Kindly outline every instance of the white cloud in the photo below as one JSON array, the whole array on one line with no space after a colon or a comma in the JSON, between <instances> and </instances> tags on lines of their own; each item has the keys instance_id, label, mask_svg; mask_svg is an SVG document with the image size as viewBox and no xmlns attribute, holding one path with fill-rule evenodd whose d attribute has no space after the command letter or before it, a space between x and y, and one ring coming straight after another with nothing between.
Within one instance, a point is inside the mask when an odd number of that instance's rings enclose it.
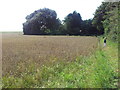
<instances>
[{"instance_id":1,"label":"white cloud","mask_svg":"<svg viewBox=\"0 0 120 90\"><path fill-rule=\"evenodd\" d=\"M58 16L61 20L65 18L64 17L75 10L81 14L83 20L86 19L92 18L93 16L93 14L98 6L100 5L103 0L2 0L0 3L0 12L1 10L0 19L0 31L22 31L22 23L25 22L25 18L26 16L34 11L44 7L52 9L56 11Z\"/></svg>"}]
</instances>

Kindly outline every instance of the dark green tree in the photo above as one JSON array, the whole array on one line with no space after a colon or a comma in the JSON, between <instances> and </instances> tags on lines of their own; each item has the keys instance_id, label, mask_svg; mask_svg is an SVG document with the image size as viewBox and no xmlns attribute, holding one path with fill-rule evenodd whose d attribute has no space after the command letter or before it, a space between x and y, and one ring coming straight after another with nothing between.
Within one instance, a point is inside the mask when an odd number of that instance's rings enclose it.
<instances>
[{"instance_id":1,"label":"dark green tree","mask_svg":"<svg viewBox=\"0 0 120 90\"><path fill-rule=\"evenodd\" d=\"M57 15L55 11L47 8L42 8L44 9L40 9L36 11L35 11L29 15L27 15L26 20L25 24L24 22L23 25L23 30L24 34L56 34L56 33L58 29L60 24L60 20L58 18L57 20Z\"/></svg>"},{"instance_id":2,"label":"dark green tree","mask_svg":"<svg viewBox=\"0 0 120 90\"><path fill-rule=\"evenodd\" d=\"M96 26L95 28L92 24L92 19L87 19L89 20L83 20L82 25L82 29L81 34L84 35L98 35L98 29L97 31Z\"/></svg>"},{"instance_id":3,"label":"dark green tree","mask_svg":"<svg viewBox=\"0 0 120 90\"><path fill-rule=\"evenodd\" d=\"M118 22L119 18L118 16L120 15L118 15L120 11L120 9L118 8L120 4L120 2L103 2L98 8L95 13L92 24L98 29L99 33L99 34L103 34L104 32L104 35L108 37L110 39L114 41L117 41L118 37L118 30L119 24Z\"/></svg>"},{"instance_id":4,"label":"dark green tree","mask_svg":"<svg viewBox=\"0 0 120 90\"><path fill-rule=\"evenodd\" d=\"M104 34L104 30L103 23L101 23L105 20L104 16L106 13L104 12L106 12L105 8L107 7L107 3L105 2L103 2L97 9L94 15L93 21L92 24L96 27L99 32L99 34Z\"/></svg>"},{"instance_id":5,"label":"dark green tree","mask_svg":"<svg viewBox=\"0 0 120 90\"><path fill-rule=\"evenodd\" d=\"M66 31L67 34L72 35L79 35L80 33L81 25L82 19L80 14L75 11L74 12L69 14L65 17L64 24Z\"/></svg>"},{"instance_id":6,"label":"dark green tree","mask_svg":"<svg viewBox=\"0 0 120 90\"><path fill-rule=\"evenodd\" d=\"M117 41L118 37L118 30L119 24L118 23L119 17L118 19L118 14L120 11L118 8L118 2L110 2L106 5L108 6L104 9L106 9L106 14L104 16L105 20L102 22L103 24L105 35L105 36L110 37L108 38L114 41Z\"/></svg>"}]
</instances>

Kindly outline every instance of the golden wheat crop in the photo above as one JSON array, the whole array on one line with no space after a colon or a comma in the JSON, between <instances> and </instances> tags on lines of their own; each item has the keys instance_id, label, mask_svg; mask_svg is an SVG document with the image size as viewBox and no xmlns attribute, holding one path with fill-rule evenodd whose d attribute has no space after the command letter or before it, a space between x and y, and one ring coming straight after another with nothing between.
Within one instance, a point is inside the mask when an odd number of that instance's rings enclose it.
<instances>
[{"instance_id":1,"label":"golden wheat crop","mask_svg":"<svg viewBox=\"0 0 120 90\"><path fill-rule=\"evenodd\" d=\"M31 36L23 35L20 33L3 33L2 36L2 63L3 75L8 72L13 71L16 69L16 65L20 62L26 62L27 64L27 61L34 61L38 64L36 65L40 65L40 66L51 61L60 60L70 61L74 61L77 56L85 56L87 55L97 47L97 39L96 37L92 37L88 36L89 37L84 36L80 37L81 36L37 36L33 35Z\"/></svg>"}]
</instances>

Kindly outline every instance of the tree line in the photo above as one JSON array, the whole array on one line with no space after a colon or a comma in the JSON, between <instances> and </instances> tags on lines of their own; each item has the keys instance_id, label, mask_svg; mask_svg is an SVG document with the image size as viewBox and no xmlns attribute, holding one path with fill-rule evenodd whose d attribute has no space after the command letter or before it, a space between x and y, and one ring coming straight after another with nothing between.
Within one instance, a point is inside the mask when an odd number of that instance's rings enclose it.
<instances>
[{"instance_id":1,"label":"tree line","mask_svg":"<svg viewBox=\"0 0 120 90\"><path fill-rule=\"evenodd\" d=\"M97 9L94 15L93 21L92 24L96 27L100 34L104 34L104 36L106 36L110 39L114 41L118 41L118 34L120 33L119 28L120 25L119 20L120 16L119 18L120 14L120 2L103 2Z\"/></svg>"},{"instance_id":2,"label":"tree line","mask_svg":"<svg viewBox=\"0 0 120 90\"><path fill-rule=\"evenodd\" d=\"M97 34L97 32L96 28L92 25L92 21L91 19L87 20L82 20L81 15L75 11L74 11L66 16L64 20L62 21L61 22L59 18L57 18L57 13L55 11L48 8L42 8L44 9L40 9L35 11L29 15L26 16L26 21L27 22L23 23L23 31L25 35L92 35Z\"/></svg>"},{"instance_id":3,"label":"tree line","mask_svg":"<svg viewBox=\"0 0 120 90\"><path fill-rule=\"evenodd\" d=\"M103 2L96 10L94 14L94 19L82 20L81 14L76 11L72 11L74 12L68 14L64 19L62 22L58 17L57 19L57 15L56 11L52 10L48 8L46 8L40 9L35 11L29 15L26 16L26 21L27 22L23 23L23 31L25 35L104 35L102 34L108 35L112 39L117 40L118 21L118 15L120 12L119 8L118 10L119 4L119 2Z\"/></svg>"}]
</instances>

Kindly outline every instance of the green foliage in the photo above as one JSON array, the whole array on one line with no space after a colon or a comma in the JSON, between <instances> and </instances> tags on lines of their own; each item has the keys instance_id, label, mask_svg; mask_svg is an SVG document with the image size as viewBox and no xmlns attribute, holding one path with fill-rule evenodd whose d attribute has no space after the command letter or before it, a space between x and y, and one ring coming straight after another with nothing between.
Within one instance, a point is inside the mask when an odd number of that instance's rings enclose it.
<instances>
[{"instance_id":1,"label":"green foliage","mask_svg":"<svg viewBox=\"0 0 120 90\"><path fill-rule=\"evenodd\" d=\"M24 34L48 34L55 33L57 29L58 29L60 24L60 20L58 18L57 20L57 15L55 11L47 8L42 8L44 9L40 9L36 11L35 11L29 15L27 15L26 20L27 20L23 25L23 30Z\"/></svg>"},{"instance_id":2,"label":"green foliage","mask_svg":"<svg viewBox=\"0 0 120 90\"><path fill-rule=\"evenodd\" d=\"M19 73L19 76L13 76L15 75L9 76L4 76L3 79L3 88L115 88L117 87L118 75L118 71L117 73L118 67L118 60L117 47L116 43L113 43L109 41L108 40L107 47L102 48L102 46L98 46L102 49L99 49L94 53L88 57L86 57L80 56L75 58L77 59L73 62L68 62L66 63L62 61L58 61L48 66L43 66L39 68L36 69L36 65L32 64L34 63L27 65L29 67L26 67L26 72L23 72ZM99 45L103 44L101 40L100 42L101 44Z\"/></svg>"},{"instance_id":3,"label":"green foliage","mask_svg":"<svg viewBox=\"0 0 120 90\"><path fill-rule=\"evenodd\" d=\"M94 20L91 19L86 20L82 21L82 25L80 26L82 26L82 30L80 35L98 35L98 30L92 25L92 21Z\"/></svg>"},{"instance_id":4,"label":"green foliage","mask_svg":"<svg viewBox=\"0 0 120 90\"><path fill-rule=\"evenodd\" d=\"M114 6L114 8L110 8L112 9L108 12L107 11L107 15L103 16L106 18L103 22L103 23L105 30L105 35L109 37L109 39L114 40L112 41L117 41L118 39L117 35L118 37L118 3L109 3L109 4L110 7Z\"/></svg>"},{"instance_id":5,"label":"green foliage","mask_svg":"<svg viewBox=\"0 0 120 90\"><path fill-rule=\"evenodd\" d=\"M23 25L23 30L24 34L35 34L42 35L40 34L49 35L100 35L104 34L106 36L110 39L114 41L117 41L118 39L118 27L120 24L118 24L119 15L120 11L118 8L120 4L119 4L120 2L103 2L96 10L94 16L95 17L91 20L92 19L84 20L83 22L81 15L75 11L73 13L69 13L65 18L65 20L63 20L63 24L57 17L57 13L53 10L46 8L40 9L36 11L35 11L29 15L27 15L26 20L27 20Z\"/></svg>"},{"instance_id":6,"label":"green foliage","mask_svg":"<svg viewBox=\"0 0 120 90\"><path fill-rule=\"evenodd\" d=\"M105 8L106 8L108 3L107 2L103 2L97 9L94 15L93 21L92 24L98 29L99 33L99 34L103 34L104 32L104 30L102 21L104 21L104 17L106 10L105 12Z\"/></svg>"},{"instance_id":7,"label":"green foliage","mask_svg":"<svg viewBox=\"0 0 120 90\"><path fill-rule=\"evenodd\" d=\"M118 20L119 19L118 15L120 11L118 8L118 6L120 2L103 2L98 8L95 13L92 24L95 26L96 26L96 27L99 31L99 33L103 34L104 32L105 36L106 36L110 39L114 41L117 41L118 39L118 30L119 32L118 27L119 27Z\"/></svg>"},{"instance_id":8,"label":"green foliage","mask_svg":"<svg viewBox=\"0 0 120 90\"><path fill-rule=\"evenodd\" d=\"M79 35L80 33L81 26L82 18L81 20L81 15L75 11L74 12L67 15L67 17L65 17L64 24L66 26L67 34L74 35Z\"/></svg>"},{"instance_id":9,"label":"green foliage","mask_svg":"<svg viewBox=\"0 0 120 90\"><path fill-rule=\"evenodd\" d=\"M97 29L92 25L92 20L91 19L87 20L82 20L81 15L75 11L74 12L69 14L65 17L64 23L63 27L64 26L65 33L71 35L97 35L98 33Z\"/></svg>"},{"instance_id":10,"label":"green foliage","mask_svg":"<svg viewBox=\"0 0 120 90\"><path fill-rule=\"evenodd\" d=\"M23 25L23 31L26 36L26 34L30 35L28 34L46 35L94 35L98 34L96 28L92 26L92 21L91 19L87 20L85 20L83 21L80 14L75 11L72 13L68 14L65 18L65 20L63 20L63 24L58 18L57 20L57 16L56 12L47 8L43 8L43 9L38 10L34 12L29 15L27 15L26 20L27 20Z\"/></svg>"}]
</instances>

